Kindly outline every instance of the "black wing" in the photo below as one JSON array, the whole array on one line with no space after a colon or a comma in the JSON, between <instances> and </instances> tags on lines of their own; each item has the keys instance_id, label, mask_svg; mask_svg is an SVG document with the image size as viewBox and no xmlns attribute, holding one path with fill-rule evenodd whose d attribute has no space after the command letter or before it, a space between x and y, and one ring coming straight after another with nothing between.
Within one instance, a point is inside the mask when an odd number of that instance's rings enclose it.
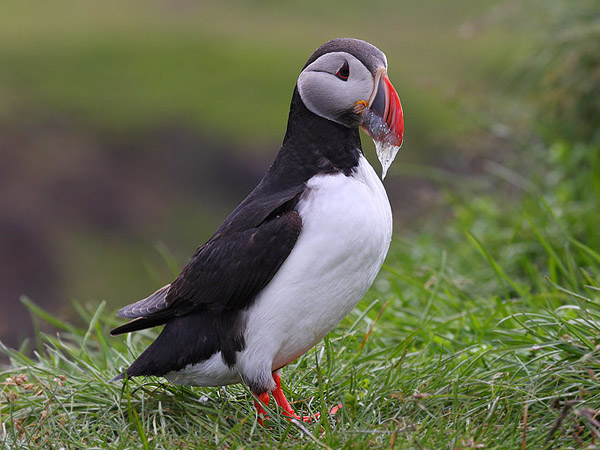
<instances>
[{"instance_id":1,"label":"black wing","mask_svg":"<svg viewBox=\"0 0 600 450\"><path fill-rule=\"evenodd\" d=\"M256 294L268 284L294 247L302 228L301 218L295 210L279 213L275 212L269 216L258 226L239 231L220 230L206 243L199 247L179 276L169 285L164 287L146 299L139 301L120 310L118 315L136 319L111 331L114 335L150 327L165 323L171 318L185 315L198 310L218 314L222 312L240 310L250 305Z\"/></svg>"},{"instance_id":2,"label":"black wing","mask_svg":"<svg viewBox=\"0 0 600 450\"><path fill-rule=\"evenodd\" d=\"M196 306L205 305L212 312L219 312L232 309L240 309L246 306L248 298L254 297L272 278L293 248L301 231L302 223L300 216L296 211L289 211L274 219L266 222L258 227L224 236L218 236L199 249L177 279L172 283L165 300L169 307L180 308L190 304Z\"/></svg>"}]
</instances>

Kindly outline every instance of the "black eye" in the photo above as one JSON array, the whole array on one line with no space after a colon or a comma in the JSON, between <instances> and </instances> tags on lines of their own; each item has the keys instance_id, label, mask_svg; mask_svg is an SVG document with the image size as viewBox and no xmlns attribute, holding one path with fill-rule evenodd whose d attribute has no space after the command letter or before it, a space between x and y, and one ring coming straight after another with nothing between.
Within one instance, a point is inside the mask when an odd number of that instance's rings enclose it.
<instances>
[{"instance_id":1,"label":"black eye","mask_svg":"<svg viewBox=\"0 0 600 450\"><path fill-rule=\"evenodd\" d=\"M349 66L347 62L345 62L341 68L340 68L336 74L337 77L344 81L347 81L349 76Z\"/></svg>"}]
</instances>

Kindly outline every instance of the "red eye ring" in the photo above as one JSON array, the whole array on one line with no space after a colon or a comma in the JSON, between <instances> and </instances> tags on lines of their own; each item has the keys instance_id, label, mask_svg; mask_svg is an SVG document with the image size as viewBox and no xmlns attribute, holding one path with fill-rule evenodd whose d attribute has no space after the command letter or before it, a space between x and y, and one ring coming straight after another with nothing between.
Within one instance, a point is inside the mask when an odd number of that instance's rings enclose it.
<instances>
[{"instance_id":1,"label":"red eye ring","mask_svg":"<svg viewBox=\"0 0 600 450\"><path fill-rule=\"evenodd\" d=\"M349 77L349 64L346 62L344 62L343 66L337 71L336 76L342 80L347 81Z\"/></svg>"}]
</instances>

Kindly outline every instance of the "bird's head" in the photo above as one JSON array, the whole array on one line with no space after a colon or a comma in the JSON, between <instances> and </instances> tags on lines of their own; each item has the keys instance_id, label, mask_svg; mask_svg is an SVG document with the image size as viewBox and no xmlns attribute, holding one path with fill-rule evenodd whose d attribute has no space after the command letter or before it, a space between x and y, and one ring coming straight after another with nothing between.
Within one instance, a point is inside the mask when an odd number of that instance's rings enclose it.
<instances>
[{"instance_id":1,"label":"bird's head","mask_svg":"<svg viewBox=\"0 0 600 450\"><path fill-rule=\"evenodd\" d=\"M404 127L402 107L398 95L387 76L387 60L385 54L374 46L362 40L343 38L329 41L316 50L305 65L298 79L297 88L303 103L312 113L350 128L360 126L372 137L376 144L385 144L399 148L402 143Z\"/></svg>"}]
</instances>

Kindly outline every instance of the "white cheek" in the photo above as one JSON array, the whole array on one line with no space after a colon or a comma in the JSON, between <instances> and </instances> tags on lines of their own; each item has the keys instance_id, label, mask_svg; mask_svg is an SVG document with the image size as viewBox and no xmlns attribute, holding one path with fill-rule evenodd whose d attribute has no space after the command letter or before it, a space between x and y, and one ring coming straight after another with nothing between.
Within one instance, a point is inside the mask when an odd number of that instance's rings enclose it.
<instances>
[{"instance_id":1,"label":"white cheek","mask_svg":"<svg viewBox=\"0 0 600 450\"><path fill-rule=\"evenodd\" d=\"M341 86L337 85L344 82L328 73L308 71L301 74L298 80L298 88L300 96L304 103L311 112L331 120L336 116L336 112L341 110L346 102L340 96Z\"/></svg>"},{"instance_id":2,"label":"white cheek","mask_svg":"<svg viewBox=\"0 0 600 450\"><path fill-rule=\"evenodd\" d=\"M318 115L333 121L339 122L339 118L347 112L352 110L356 102L360 100L367 100L372 92L373 86L372 78L368 72L365 74L358 70L355 76L351 77L348 81L344 81L329 73L313 71L304 71L300 76L298 80L298 88L300 96L304 103L310 111Z\"/></svg>"}]
</instances>

